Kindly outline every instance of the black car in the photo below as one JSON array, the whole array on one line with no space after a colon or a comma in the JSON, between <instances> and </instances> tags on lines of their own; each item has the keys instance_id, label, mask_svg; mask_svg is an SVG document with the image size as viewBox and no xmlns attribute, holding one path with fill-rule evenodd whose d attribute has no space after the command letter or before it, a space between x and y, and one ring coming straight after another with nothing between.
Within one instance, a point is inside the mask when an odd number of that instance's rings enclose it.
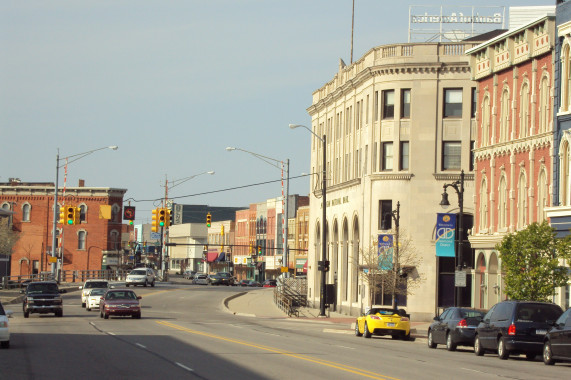
<instances>
[{"instance_id":1,"label":"black car","mask_svg":"<svg viewBox=\"0 0 571 380\"><path fill-rule=\"evenodd\" d=\"M467 308L451 307L444 311L441 315L434 318L434 322L429 326L428 333L428 348L436 348L438 344L445 344L448 351L454 351L459 346L473 346L475 334L475 330L479 323L483 318L486 312L481 310Z\"/></svg>"},{"instance_id":2,"label":"black car","mask_svg":"<svg viewBox=\"0 0 571 380\"><path fill-rule=\"evenodd\" d=\"M556 304L527 301L503 301L493 306L484 317L475 330L474 351L477 356L481 356L488 350L497 352L499 358L503 360L508 359L511 354L525 354L527 359L531 360L542 353L544 338L554 322L563 314L563 310Z\"/></svg>"},{"instance_id":3,"label":"black car","mask_svg":"<svg viewBox=\"0 0 571 380\"><path fill-rule=\"evenodd\" d=\"M571 307L563 313L555 323L553 328L547 333L544 340L543 353L543 360L546 365L552 365L559 361L571 361Z\"/></svg>"},{"instance_id":4,"label":"black car","mask_svg":"<svg viewBox=\"0 0 571 380\"><path fill-rule=\"evenodd\" d=\"M63 317L63 303L60 293L65 293L65 290L59 290L57 283L54 281L37 281L35 282L30 282L26 288L27 289L20 291L25 295L23 299L23 309L24 317L28 318L30 313L38 313L42 314L47 313L53 313L58 317Z\"/></svg>"}]
</instances>

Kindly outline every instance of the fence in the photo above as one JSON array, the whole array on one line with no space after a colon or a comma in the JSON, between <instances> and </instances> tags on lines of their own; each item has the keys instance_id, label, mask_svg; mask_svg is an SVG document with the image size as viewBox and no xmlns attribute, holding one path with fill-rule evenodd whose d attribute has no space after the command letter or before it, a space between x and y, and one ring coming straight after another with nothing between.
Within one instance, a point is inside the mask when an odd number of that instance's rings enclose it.
<instances>
[{"instance_id":1,"label":"fence","mask_svg":"<svg viewBox=\"0 0 571 380\"><path fill-rule=\"evenodd\" d=\"M274 290L274 302L278 307L289 315L299 317L299 307L307 307L307 279L288 278L286 279L279 279L278 284Z\"/></svg>"}]
</instances>

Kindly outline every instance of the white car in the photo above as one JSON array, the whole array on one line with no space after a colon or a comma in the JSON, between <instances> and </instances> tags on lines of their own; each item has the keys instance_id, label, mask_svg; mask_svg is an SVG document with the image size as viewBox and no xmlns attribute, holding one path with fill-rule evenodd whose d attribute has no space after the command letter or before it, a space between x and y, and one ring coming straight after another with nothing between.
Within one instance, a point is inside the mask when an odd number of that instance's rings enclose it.
<instances>
[{"instance_id":1,"label":"white car","mask_svg":"<svg viewBox=\"0 0 571 380\"><path fill-rule=\"evenodd\" d=\"M8 318L10 318L13 312L9 310L5 310L0 302L0 344L2 348L9 348L10 344L10 340L9 325Z\"/></svg>"},{"instance_id":2,"label":"white car","mask_svg":"<svg viewBox=\"0 0 571 380\"><path fill-rule=\"evenodd\" d=\"M131 285L141 285L145 286L149 285L153 287L155 286L155 273L152 269L148 268L136 268L131 271L127 276L126 281L126 286L128 287Z\"/></svg>"},{"instance_id":3,"label":"white car","mask_svg":"<svg viewBox=\"0 0 571 380\"><path fill-rule=\"evenodd\" d=\"M203 273L200 273L196 274L193 280L193 284L209 285L209 279L207 274Z\"/></svg>"},{"instance_id":4,"label":"white car","mask_svg":"<svg viewBox=\"0 0 571 380\"><path fill-rule=\"evenodd\" d=\"M109 281L101 279L90 279L85 282L84 285L79 287L80 290L82 290L81 297L82 307L86 307L86 301L88 293L94 288L99 288L106 289L110 288L110 286Z\"/></svg>"},{"instance_id":5,"label":"white car","mask_svg":"<svg viewBox=\"0 0 571 380\"><path fill-rule=\"evenodd\" d=\"M107 290L106 288L91 288L86 298L86 309L87 311L91 311L93 309L99 309L99 305L101 297L104 295Z\"/></svg>"}]
</instances>

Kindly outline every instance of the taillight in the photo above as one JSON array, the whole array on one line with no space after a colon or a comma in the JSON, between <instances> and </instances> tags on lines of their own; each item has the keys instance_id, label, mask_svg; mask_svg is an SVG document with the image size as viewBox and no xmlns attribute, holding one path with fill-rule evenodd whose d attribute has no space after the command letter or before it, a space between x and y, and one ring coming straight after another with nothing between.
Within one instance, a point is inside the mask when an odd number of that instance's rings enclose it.
<instances>
[{"instance_id":1,"label":"taillight","mask_svg":"<svg viewBox=\"0 0 571 380\"><path fill-rule=\"evenodd\" d=\"M466 319L464 319L460 320L457 324L456 327L460 328L464 328L468 327L468 325Z\"/></svg>"},{"instance_id":2,"label":"taillight","mask_svg":"<svg viewBox=\"0 0 571 380\"><path fill-rule=\"evenodd\" d=\"M409 318L407 317L401 317L401 321L409 321Z\"/></svg>"},{"instance_id":3,"label":"taillight","mask_svg":"<svg viewBox=\"0 0 571 380\"><path fill-rule=\"evenodd\" d=\"M380 320L381 318L375 315L371 315L370 317L371 319Z\"/></svg>"},{"instance_id":4,"label":"taillight","mask_svg":"<svg viewBox=\"0 0 571 380\"><path fill-rule=\"evenodd\" d=\"M516 328L515 324L512 323L509 327L508 330L508 335L516 335Z\"/></svg>"}]
</instances>

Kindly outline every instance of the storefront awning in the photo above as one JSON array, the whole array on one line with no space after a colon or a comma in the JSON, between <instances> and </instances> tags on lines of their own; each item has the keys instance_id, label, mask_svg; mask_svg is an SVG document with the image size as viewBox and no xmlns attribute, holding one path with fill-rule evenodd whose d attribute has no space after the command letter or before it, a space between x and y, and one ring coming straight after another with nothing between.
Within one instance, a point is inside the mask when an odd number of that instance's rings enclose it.
<instances>
[{"instance_id":1,"label":"storefront awning","mask_svg":"<svg viewBox=\"0 0 571 380\"><path fill-rule=\"evenodd\" d=\"M216 260L218 262L224 262L225 260L225 253L223 252L221 252Z\"/></svg>"},{"instance_id":2,"label":"storefront awning","mask_svg":"<svg viewBox=\"0 0 571 380\"><path fill-rule=\"evenodd\" d=\"M218 256L218 252L208 252L207 257L207 261L210 262L215 262L217 260Z\"/></svg>"}]
</instances>

